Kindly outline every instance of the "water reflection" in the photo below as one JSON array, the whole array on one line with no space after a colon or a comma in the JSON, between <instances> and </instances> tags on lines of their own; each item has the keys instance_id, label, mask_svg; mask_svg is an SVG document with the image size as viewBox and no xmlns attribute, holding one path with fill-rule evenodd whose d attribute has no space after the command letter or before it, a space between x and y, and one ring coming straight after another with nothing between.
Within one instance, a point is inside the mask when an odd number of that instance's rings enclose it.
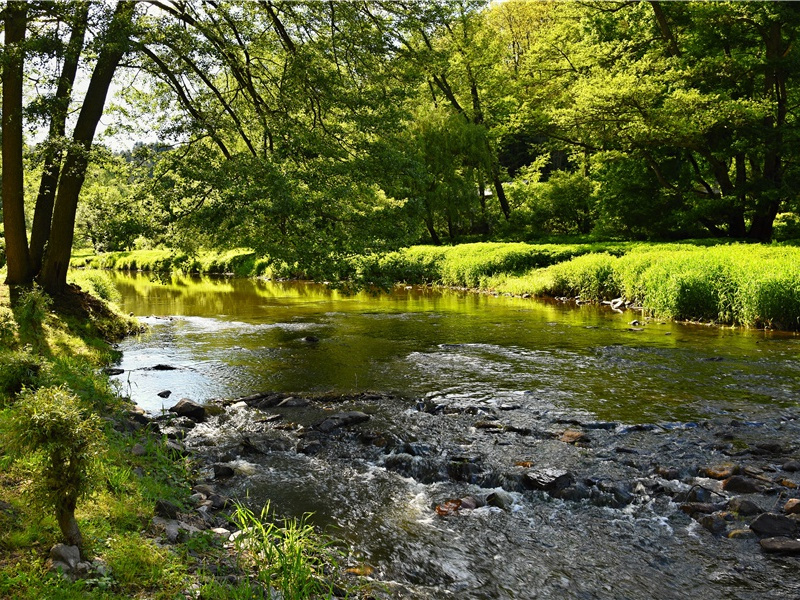
<instances>
[{"instance_id":1,"label":"water reflection","mask_svg":"<svg viewBox=\"0 0 800 600\"><path fill-rule=\"evenodd\" d=\"M793 404L800 391L800 362L797 358L798 340L796 335L650 322L633 328L629 323L642 316L595 306L574 307L558 303L416 287L399 287L389 294L346 294L319 284L178 276L159 281L145 274L114 274L124 310L143 317L151 332L122 342L124 375L118 377L126 393L146 409L157 412L166 402L155 394L163 390L198 400L236 396L268 390L300 392L349 392L367 389L392 390L411 396L442 394L495 404L523 389L602 419L634 422L693 419L720 413L751 412ZM158 363L177 367L171 371L147 370Z\"/></svg>"}]
</instances>

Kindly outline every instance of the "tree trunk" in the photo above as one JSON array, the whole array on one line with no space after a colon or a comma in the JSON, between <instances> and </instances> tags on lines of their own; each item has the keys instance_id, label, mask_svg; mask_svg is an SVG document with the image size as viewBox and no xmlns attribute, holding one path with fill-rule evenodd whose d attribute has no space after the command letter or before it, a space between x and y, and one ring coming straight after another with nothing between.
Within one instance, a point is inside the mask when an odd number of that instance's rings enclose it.
<instances>
[{"instance_id":1,"label":"tree trunk","mask_svg":"<svg viewBox=\"0 0 800 600\"><path fill-rule=\"evenodd\" d=\"M83 543L81 534L75 516L75 510L77 502L73 500L69 500L62 506L56 506L56 516L58 524L66 543L69 545L81 547Z\"/></svg>"},{"instance_id":2,"label":"tree trunk","mask_svg":"<svg viewBox=\"0 0 800 600\"><path fill-rule=\"evenodd\" d=\"M32 273L37 275L41 268L45 245L50 235L54 203L60 172L63 151L60 143L65 134L66 120L74 82L83 46L88 17L89 3L80 3L76 9L72 26L72 32L67 47L55 97L55 105L51 118L48 140L50 144L44 155L44 165L34 213L30 244L30 257Z\"/></svg>"},{"instance_id":3,"label":"tree trunk","mask_svg":"<svg viewBox=\"0 0 800 600\"><path fill-rule=\"evenodd\" d=\"M118 63L128 50L131 25L136 3L129 1L122 1L117 4L107 36L102 45L73 134L74 145L68 151L61 174L53 214L53 225L39 278L40 283L48 293L56 294L62 291L66 285L66 278L74 237L74 227L79 196L85 177L89 154L98 122L102 115L109 87Z\"/></svg>"},{"instance_id":4,"label":"tree trunk","mask_svg":"<svg viewBox=\"0 0 800 600\"><path fill-rule=\"evenodd\" d=\"M5 60L2 89L2 182L3 218L7 264L7 284L27 284L32 280L28 248L24 206L23 123L23 104L24 48L27 18L27 2L7 2L4 23L5 33L4 48Z\"/></svg>"}]
</instances>

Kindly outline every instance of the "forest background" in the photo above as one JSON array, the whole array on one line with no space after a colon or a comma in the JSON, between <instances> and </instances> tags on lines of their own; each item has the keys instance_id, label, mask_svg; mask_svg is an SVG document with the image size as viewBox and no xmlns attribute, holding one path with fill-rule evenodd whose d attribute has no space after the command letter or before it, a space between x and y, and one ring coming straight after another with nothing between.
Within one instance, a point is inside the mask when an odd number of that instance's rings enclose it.
<instances>
[{"instance_id":1,"label":"forest background","mask_svg":"<svg viewBox=\"0 0 800 600\"><path fill-rule=\"evenodd\" d=\"M293 272L317 279L347 278L349 259L420 243L453 244L471 241L592 240L671 240L708 237L764 241L798 238L797 39L800 11L792 2L511 2L293 2L5 3L5 73L19 72L19 78L4 77L4 105L19 94L21 110L4 109L4 219L9 282L37 279L52 291L63 287L73 245L100 251L169 247L191 252L246 247ZM124 148L122 138L141 140Z\"/></svg>"}]
</instances>

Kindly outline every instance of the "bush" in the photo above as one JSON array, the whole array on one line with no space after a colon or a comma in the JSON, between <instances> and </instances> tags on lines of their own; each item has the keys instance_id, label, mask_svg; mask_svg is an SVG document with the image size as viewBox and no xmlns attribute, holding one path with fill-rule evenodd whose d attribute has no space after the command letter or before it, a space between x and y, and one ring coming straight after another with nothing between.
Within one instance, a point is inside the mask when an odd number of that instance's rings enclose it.
<instances>
[{"instance_id":1,"label":"bush","mask_svg":"<svg viewBox=\"0 0 800 600\"><path fill-rule=\"evenodd\" d=\"M91 490L93 481L92 474L100 445L101 433L98 416L83 411L78 398L65 389L60 388L42 388L34 392L24 393L10 410L10 416L5 424L5 437L8 451L16 455L28 455L32 457L35 471L30 490L32 502L54 510L58 523L66 542L71 545L82 546L82 538L75 516L76 503Z\"/></svg>"}]
</instances>

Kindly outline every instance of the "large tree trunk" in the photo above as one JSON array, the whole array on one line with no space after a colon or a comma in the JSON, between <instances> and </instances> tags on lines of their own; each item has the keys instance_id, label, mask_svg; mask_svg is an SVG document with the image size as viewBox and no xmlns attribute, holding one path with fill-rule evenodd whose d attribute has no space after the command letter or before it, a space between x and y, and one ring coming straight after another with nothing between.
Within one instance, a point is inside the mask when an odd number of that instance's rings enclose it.
<instances>
[{"instance_id":1,"label":"large tree trunk","mask_svg":"<svg viewBox=\"0 0 800 600\"><path fill-rule=\"evenodd\" d=\"M102 115L109 87L118 63L128 49L131 24L136 3L129 1L122 1L117 4L108 34L101 48L73 134L74 143L68 152L62 170L55 202L52 221L53 225L39 278L40 283L48 293L55 294L61 292L66 285L66 278L74 237L74 227L79 196L85 177L89 154L98 122Z\"/></svg>"},{"instance_id":2,"label":"large tree trunk","mask_svg":"<svg viewBox=\"0 0 800 600\"><path fill-rule=\"evenodd\" d=\"M64 61L56 92L54 109L52 113L48 138L49 145L44 155L44 165L34 213L30 244L30 259L32 272L37 275L41 268L45 245L50 235L53 210L63 154L61 141L65 133L66 120L74 82L83 46L89 11L89 3L83 2L76 6L70 39L64 57Z\"/></svg>"},{"instance_id":3,"label":"large tree trunk","mask_svg":"<svg viewBox=\"0 0 800 600\"><path fill-rule=\"evenodd\" d=\"M27 2L8 2L5 9L4 32L5 38L4 43L5 65L3 70L2 129L2 180L3 218L7 264L7 284L26 284L32 281L28 247L24 208L23 131L23 99L24 51L23 44L25 37L27 17Z\"/></svg>"}]
</instances>

